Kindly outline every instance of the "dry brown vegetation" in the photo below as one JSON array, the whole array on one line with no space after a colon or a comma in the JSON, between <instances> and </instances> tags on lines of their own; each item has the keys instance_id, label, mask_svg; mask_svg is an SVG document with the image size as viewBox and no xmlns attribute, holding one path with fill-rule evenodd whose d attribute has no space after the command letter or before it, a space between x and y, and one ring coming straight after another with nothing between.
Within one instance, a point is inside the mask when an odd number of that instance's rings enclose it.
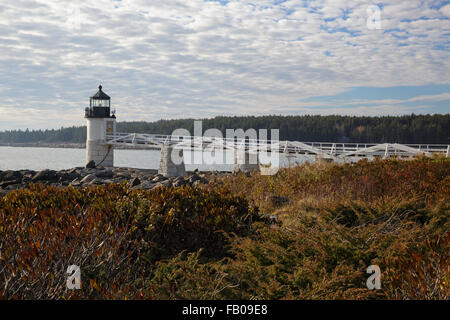
<instances>
[{"instance_id":1,"label":"dry brown vegetation","mask_svg":"<svg viewBox=\"0 0 450 320\"><path fill-rule=\"evenodd\" d=\"M124 185L78 189L60 189L38 185L26 190L14 191L0 199L0 297L8 299L69 299L73 298L122 299L420 299L450 299L449 258L450 160L443 158L420 158L410 161L388 160L341 165L320 163L284 169L274 176L262 176L256 173L216 178L201 188L161 188L150 191L130 190ZM70 291L65 288L66 270L70 264L80 265L82 272L82 290ZM382 272L382 290L371 291L366 288L367 266L378 264Z\"/></svg>"}]
</instances>

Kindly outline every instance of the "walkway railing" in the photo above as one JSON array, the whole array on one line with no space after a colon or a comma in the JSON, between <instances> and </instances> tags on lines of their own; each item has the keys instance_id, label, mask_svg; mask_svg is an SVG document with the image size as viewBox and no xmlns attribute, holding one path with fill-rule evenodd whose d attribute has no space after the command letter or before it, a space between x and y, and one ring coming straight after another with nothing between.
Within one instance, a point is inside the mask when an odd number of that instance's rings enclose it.
<instances>
[{"instance_id":1,"label":"walkway railing","mask_svg":"<svg viewBox=\"0 0 450 320\"><path fill-rule=\"evenodd\" d=\"M450 158L450 145L405 144L389 143L376 144L362 143L303 142L253 139L187 136L159 135L153 134L127 133L114 133L116 134L106 136L106 143L113 145L122 145L137 146L153 148L160 148L164 145L168 145L174 148L194 151L215 150L240 150L244 149L250 153L269 152L274 152L293 155L297 154L302 155L314 155L322 158L335 160L350 157L372 157L377 156L385 158L394 156L399 157L410 157L421 154L429 156L433 154L442 154Z\"/></svg>"}]
</instances>

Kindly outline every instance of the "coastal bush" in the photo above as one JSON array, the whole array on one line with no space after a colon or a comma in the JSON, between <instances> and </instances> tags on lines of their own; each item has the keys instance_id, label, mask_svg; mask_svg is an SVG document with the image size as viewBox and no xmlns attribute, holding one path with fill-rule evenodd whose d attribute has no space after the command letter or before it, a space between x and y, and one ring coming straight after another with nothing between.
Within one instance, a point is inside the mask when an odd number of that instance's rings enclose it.
<instances>
[{"instance_id":1,"label":"coastal bush","mask_svg":"<svg viewBox=\"0 0 450 320\"><path fill-rule=\"evenodd\" d=\"M194 251L204 247L206 252L218 256L227 254L225 234L231 232L244 236L249 233L252 222L260 219L255 209L249 207L246 200L221 191L211 192L190 188L160 188L150 191L129 190L125 184L77 189L71 187L62 189L33 184L29 189L11 192L0 200L0 294L7 298L35 298L102 297L122 292L130 283L149 274L154 262L158 259L175 255L184 250ZM65 288L66 268L73 264L82 267L84 282L90 285L81 293L69 292Z\"/></svg>"},{"instance_id":2,"label":"coastal bush","mask_svg":"<svg viewBox=\"0 0 450 320\"><path fill-rule=\"evenodd\" d=\"M7 299L308 299L448 299L450 295L449 276L450 159L442 158L419 158L409 161L391 160L363 161L353 164L308 164L280 170L276 176L238 174L212 178L209 184L196 188L158 188L151 191L131 190L124 184L75 189L71 187L61 189L34 184L28 189L10 192L0 200L0 297ZM80 265L82 272L82 290L65 290L66 270L70 264ZM376 264L382 271L382 289L371 291L366 287L367 267Z\"/></svg>"},{"instance_id":3,"label":"coastal bush","mask_svg":"<svg viewBox=\"0 0 450 320\"><path fill-rule=\"evenodd\" d=\"M362 161L355 164L308 164L282 170L275 176L262 176L255 173L249 177L243 174L225 178L210 184L211 189L221 186L225 186L260 207L262 212L276 215L281 222L281 226L269 228L263 227L257 236L235 239L232 245L236 258L228 263L229 285L239 284L238 298L285 299L356 299L380 298L387 299L441 299L449 296L450 286L448 281L450 274L448 259L449 248L448 237L450 210L450 160L443 158L418 158L411 161L390 160ZM370 291L366 288L367 266L378 264L383 272L382 290ZM270 198L275 196L288 198L290 203L281 207L274 205Z\"/></svg>"},{"instance_id":4,"label":"coastal bush","mask_svg":"<svg viewBox=\"0 0 450 320\"><path fill-rule=\"evenodd\" d=\"M339 200L353 199L361 201L369 201L393 195L398 199L407 199L420 198L428 201L435 201L450 193L450 159L444 158L427 158L423 157L408 161L400 160L381 160L369 161L365 159L355 163L348 163L341 165L334 163L308 163L298 166L280 170L275 176L264 176L254 172L249 178L244 174L240 174L234 177L222 179L211 184L211 190L218 186L224 187L244 197L259 207L262 212L270 212L276 209L271 200L272 196L286 197L292 200L313 197L317 199L332 199Z\"/></svg>"},{"instance_id":5,"label":"coastal bush","mask_svg":"<svg viewBox=\"0 0 450 320\"><path fill-rule=\"evenodd\" d=\"M118 213L127 217L133 217L133 225L131 238L156 244L157 248L162 248L170 254L174 254L184 250L197 250L204 247L204 254L219 256L226 254L226 242L222 233L232 232L242 235L249 233L252 222L263 220L259 217L257 208L250 208L247 201L243 198L234 196L224 190L216 190L212 192L191 188L170 188L165 187L149 191L129 194L126 198L119 199L116 204L116 209Z\"/></svg>"}]
</instances>

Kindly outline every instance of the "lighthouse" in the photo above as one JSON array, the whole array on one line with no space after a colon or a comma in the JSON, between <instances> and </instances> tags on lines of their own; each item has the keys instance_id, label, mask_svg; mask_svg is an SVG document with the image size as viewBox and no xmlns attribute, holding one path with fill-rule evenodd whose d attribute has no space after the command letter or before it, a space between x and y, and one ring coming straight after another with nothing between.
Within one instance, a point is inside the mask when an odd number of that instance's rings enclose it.
<instances>
[{"instance_id":1,"label":"lighthouse","mask_svg":"<svg viewBox=\"0 0 450 320\"><path fill-rule=\"evenodd\" d=\"M95 166L112 167L114 163L114 147L106 143L107 136L114 135L116 128L116 122L115 111L111 112L111 100L109 96L102 91L102 86L100 85L96 94L90 97L90 106L85 109L85 117L87 121L86 161L87 164L93 161Z\"/></svg>"}]
</instances>

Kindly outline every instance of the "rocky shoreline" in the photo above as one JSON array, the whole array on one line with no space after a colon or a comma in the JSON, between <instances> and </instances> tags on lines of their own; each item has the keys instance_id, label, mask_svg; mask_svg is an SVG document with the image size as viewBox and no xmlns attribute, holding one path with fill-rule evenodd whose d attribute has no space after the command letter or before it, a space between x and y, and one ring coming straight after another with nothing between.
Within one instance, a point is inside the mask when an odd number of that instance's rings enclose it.
<instances>
[{"instance_id":1,"label":"rocky shoreline","mask_svg":"<svg viewBox=\"0 0 450 320\"><path fill-rule=\"evenodd\" d=\"M187 172L184 177L179 177L167 178L159 174L157 170L128 168L90 168L78 167L72 169L56 171L52 170L35 171L29 170L20 170L16 171L10 170L4 171L0 171L0 196L3 196L12 190L25 189L32 183L36 184L40 183L46 185L61 187L71 186L76 188L94 185L106 185L114 183L120 184L126 182L130 188L149 190L163 186L172 186L176 187L185 186L195 186L209 182L212 172ZM231 174L228 172L214 172L214 176Z\"/></svg>"}]
</instances>

